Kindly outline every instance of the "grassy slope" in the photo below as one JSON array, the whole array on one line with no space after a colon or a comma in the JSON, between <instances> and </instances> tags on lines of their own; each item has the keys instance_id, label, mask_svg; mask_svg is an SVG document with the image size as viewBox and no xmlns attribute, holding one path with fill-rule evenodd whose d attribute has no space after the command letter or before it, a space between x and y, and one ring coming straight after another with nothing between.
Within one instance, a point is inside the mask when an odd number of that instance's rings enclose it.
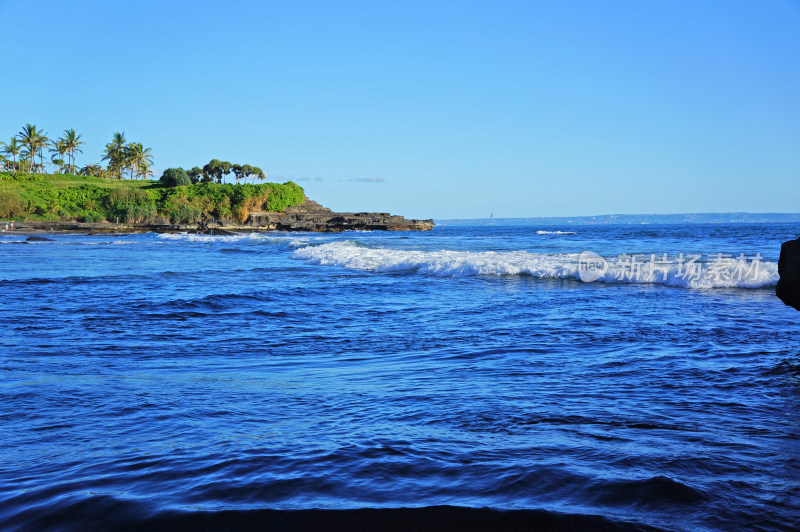
<instances>
[{"instance_id":1,"label":"grassy slope","mask_svg":"<svg viewBox=\"0 0 800 532\"><path fill-rule=\"evenodd\" d=\"M39 182L45 184L50 187L60 189L73 187L77 187L84 184L88 184L108 189L121 188L139 188L151 186L160 187L159 181L151 180L106 179L94 177L63 174L43 174L41 175L33 175L34 178L39 178L34 182ZM29 174L20 174L21 179L15 179L13 175L9 181L0 181L0 188L5 184L13 186L24 181L24 177L30 177ZM9 174L3 174L5 177Z\"/></svg>"},{"instance_id":2,"label":"grassy slope","mask_svg":"<svg viewBox=\"0 0 800 532\"><path fill-rule=\"evenodd\" d=\"M285 184L233 185L202 184L183 187L165 187L158 181L137 181L66 175L13 175L0 173L0 218L20 220L68 220L91 221L113 220L118 217L121 221L138 222L154 221L163 223L167 221L191 223L202 214L220 219L237 219L243 222L251 210L266 208L282 210L288 206L298 204L305 198L302 188L291 182Z\"/></svg>"}]
</instances>

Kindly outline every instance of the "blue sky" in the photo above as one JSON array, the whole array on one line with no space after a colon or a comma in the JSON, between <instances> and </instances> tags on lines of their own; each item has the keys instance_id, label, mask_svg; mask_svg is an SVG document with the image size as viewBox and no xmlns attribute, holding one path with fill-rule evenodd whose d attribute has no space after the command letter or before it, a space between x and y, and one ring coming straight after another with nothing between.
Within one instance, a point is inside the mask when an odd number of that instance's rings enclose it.
<instances>
[{"instance_id":1,"label":"blue sky","mask_svg":"<svg viewBox=\"0 0 800 532\"><path fill-rule=\"evenodd\" d=\"M469 1L337 2L57 2L0 0L0 53L5 60L0 90L0 140L7 140L29 121L53 135L75 127L87 143L78 164L97 162L115 130L152 148L157 171L173 166L200 166L212 158L259 165L276 181L295 179L316 200L336 210L372 210L426 218L518 217L634 213L717 212L724 211L797 212L800 195L800 1L473 2Z\"/></svg>"}]
</instances>

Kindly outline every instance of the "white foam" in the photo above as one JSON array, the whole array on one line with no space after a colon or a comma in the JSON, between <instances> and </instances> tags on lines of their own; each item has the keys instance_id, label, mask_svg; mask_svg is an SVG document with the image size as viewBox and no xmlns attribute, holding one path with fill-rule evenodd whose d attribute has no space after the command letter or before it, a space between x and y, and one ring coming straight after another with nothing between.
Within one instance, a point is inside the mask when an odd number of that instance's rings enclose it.
<instances>
[{"instance_id":1,"label":"white foam","mask_svg":"<svg viewBox=\"0 0 800 532\"><path fill-rule=\"evenodd\" d=\"M554 231L539 230L535 233L541 235L560 235L573 234L577 234L577 232L571 231Z\"/></svg>"},{"instance_id":2,"label":"white foam","mask_svg":"<svg viewBox=\"0 0 800 532\"><path fill-rule=\"evenodd\" d=\"M229 235L207 235L183 233L162 233L157 235L159 239L168 240L173 240L193 242L233 242L251 240L259 240L260 236L254 233Z\"/></svg>"},{"instance_id":3,"label":"white foam","mask_svg":"<svg viewBox=\"0 0 800 532\"><path fill-rule=\"evenodd\" d=\"M293 251L292 258L305 261L311 264L339 266L351 269L378 272L414 272L420 274L447 277L525 275L545 279L579 279L578 268L578 253L539 254L523 251L501 252L437 251L406 250L364 247L353 241L338 241L315 246L302 247ZM751 288L774 286L778 281L777 264L762 260L757 271L737 280L732 264L726 269L716 269L713 273L707 268L692 277L680 272L676 263L666 268L666 277L658 270L650 271L645 267L636 275L630 274L627 268L610 262L609 269L594 282L613 283L651 283L692 288L744 287Z\"/></svg>"},{"instance_id":4,"label":"white foam","mask_svg":"<svg viewBox=\"0 0 800 532\"><path fill-rule=\"evenodd\" d=\"M255 233L246 233L230 235L206 235L183 233L163 233L158 235L158 238L164 240L179 241L199 243L223 243L227 244L236 243L251 244L249 243L266 244L284 244L294 248L308 245L313 238L307 236L301 237L296 236Z\"/></svg>"},{"instance_id":5,"label":"white foam","mask_svg":"<svg viewBox=\"0 0 800 532\"><path fill-rule=\"evenodd\" d=\"M295 248L304 246L308 245L308 244L312 239L308 237L304 237L306 238L292 238L288 241L290 246Z\"/></svg>"}]
</instances>

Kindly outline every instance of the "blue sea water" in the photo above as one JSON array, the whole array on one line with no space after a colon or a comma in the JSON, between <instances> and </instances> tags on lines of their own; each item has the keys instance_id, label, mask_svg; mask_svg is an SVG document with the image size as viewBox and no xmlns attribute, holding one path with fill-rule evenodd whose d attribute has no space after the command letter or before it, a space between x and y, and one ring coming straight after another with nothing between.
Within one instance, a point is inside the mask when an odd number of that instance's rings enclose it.
<instances>
[{"instance_id":1,"label":"blue sea water","mask_svg":"<svg viewBox=\"0 0 800 532\"><path fill-rule=\"evenodd\" d=\"M51 241L25 243L26 235L0 234L0 431L0 529L189 528L267 523L273 510L335 510L326 519L369 508L437 508L439 518L452 524L476 507L561 529L794 530L800 522L800 315L774 297L780 243L800 235L800 224L520 227L452 224L426 232L274 233L231 236L50 234ZM586 250L606 259L609 268L592 283L580 280L580 254ZM688 255L700 255L695 271L681 270ZM663 272L647 270L653 259L668 265Z\"/></svg>"}]
</instances>

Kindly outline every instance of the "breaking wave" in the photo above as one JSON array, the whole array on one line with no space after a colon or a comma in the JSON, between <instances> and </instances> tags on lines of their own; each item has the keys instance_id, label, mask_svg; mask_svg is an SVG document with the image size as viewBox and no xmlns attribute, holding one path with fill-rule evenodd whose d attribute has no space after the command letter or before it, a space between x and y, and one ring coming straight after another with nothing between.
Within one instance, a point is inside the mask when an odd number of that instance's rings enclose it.
<instances>
[{"instance_id":1,"label":"breaking wave","mask_svg":"<svg viewBox=\"0 0 800 532\"><path fill-rule=\"evenodd\" d=\"M219 243L230 244L234 243L247 244L287 244L293 247L306 246L312 240L310 237L282 236L267 235L258 233L250 233L227 235L209 235L182 233L161 233L156 237L161 240L190 242L201 243Z\"/></svg>"},{"instance_id":2,"label":"breaking wave","mask_svg":"<svg viewBox=\"0 0 800 532\"><path fill-rule=\"evenodd\" d=\"M538 230L535 234L542 235L560 235L573 234L577 234L577 232L573 231L561 231L555 230L557 231Z\"/></svg>"},{"instance_id":3,"label":"breaking wave","mask_svg":"<svg viewBox=\"0 0 800 532\"><path fill-rule=\"evenodd\" d=\"M543 279L579 279L579 253L536 254L524 251L496 252L489 251L481 252L440 250L434 251L370 248L351 239L295 249L291 257L312 264L338 266L350 269L378 272L405 272L444 277L491 276L506 276L525 275ZM635 266L610 260L606 269L594 282L613 283L648 283L690 288L758 288L774 286L778 280L777 263L763 261L746 271L738 271L736 261L732 260L723 264L699 263L690 272L677 263L652 268L640 263Z\"/></svg>"}]
</instances>

